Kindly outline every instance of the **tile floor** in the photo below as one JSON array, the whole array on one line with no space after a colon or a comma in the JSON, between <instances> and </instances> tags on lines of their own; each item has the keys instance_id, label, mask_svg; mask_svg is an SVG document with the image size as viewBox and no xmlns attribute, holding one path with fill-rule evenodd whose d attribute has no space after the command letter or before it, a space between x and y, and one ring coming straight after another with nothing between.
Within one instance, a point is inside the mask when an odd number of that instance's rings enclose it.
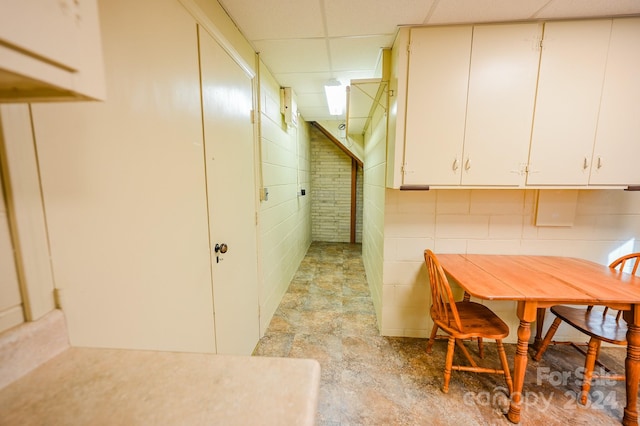
<instances>
[{"instance_id":1,"label":"tile floor","mask_svg":"<svg viewBox=\"0 0 640 426\"><path fill-rule=\"evenodd\" d=\"M510 425L504 414L508 409L508 400L501 390L504 386L503 376L453 371L448 395L440 392L446 341L437 341L430 356L425 353L426 339L390 337L380 336L362 262L360 245L313 242L254 354L258 356L313 358L320 362L322 369L317 425ZM624 382L603 381L592 386L590 408L576 405L576 392L580 390L579 376L583 358L574 348L559 345L550 347L541 362L529 361L523 396L522 425L599 425L620 424L625 403ZM622 348L604 348L600 358L615 371L623 371L626 351ZM494 346L487 342L485 362L497 361ZM508 357L512 361L516 345L506 345Z\"/></svg>"}]
</instances>

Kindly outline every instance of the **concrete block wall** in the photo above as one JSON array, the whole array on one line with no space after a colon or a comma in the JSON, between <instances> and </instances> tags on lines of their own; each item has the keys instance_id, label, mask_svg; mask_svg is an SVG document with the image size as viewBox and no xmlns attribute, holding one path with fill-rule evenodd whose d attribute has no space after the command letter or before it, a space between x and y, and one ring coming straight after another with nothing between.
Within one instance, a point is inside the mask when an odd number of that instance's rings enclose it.
<instances>
[{"instance_id":1,"label":"concrete block wall","mask_svg":"<svg viewBox=\"0 0 640 426\"><path fill-rule=\"evenodd\" d=\"M555 227L541 227L534 225L538 190L440 190L409 192L386 189L384 205L384 260L381 331L383 335L427 337L431 329L429 314L430 298L423 253L425 248L431 248L437 253L474 253L560 255L578 257L605 264L625 253L640 250L640 193L617 190L579 190L575 218L573 226ZM510 325L511 331L508 342L515 343L518 323L515 311L515 302L485 302ZM566 327L560 327L556 339L572 338L575 334Z\"/></svg>"},{"instance_id":2,"label":"concrete block wall","mask_svg":"<svg viewBox=\"0 0 640 426\"><path fill-rule=\"evenodd\" d=\"M309 124L300 119L297 127L290 127L285 124L280 109L280 86L261 62L260 79L260 110L262 170L262 184L269 192L268 199L260 202L260 260L262 273L260 295L260 331L264 333L288 286L311 243L311 204L309 196L298 196L298 189L303 188L310 189L310 147Z\"/></svg>"},{"instance_id":3,"label":"concrete block wall","mask_svg":"<svg viewBox=\"0 0 640 426\"><path fill-rule=\"evenodd\" d=\"M373 116L372 123L367 130L365 137L366 141L363 180L364 201L363 206L363 225L362 256L373 303L375 308L380 330L381 328L383 301L382 297L383 283L384 247L384 215L386 156L386 116L383 109L379 107Z\"/></svg>"}]
</instances>

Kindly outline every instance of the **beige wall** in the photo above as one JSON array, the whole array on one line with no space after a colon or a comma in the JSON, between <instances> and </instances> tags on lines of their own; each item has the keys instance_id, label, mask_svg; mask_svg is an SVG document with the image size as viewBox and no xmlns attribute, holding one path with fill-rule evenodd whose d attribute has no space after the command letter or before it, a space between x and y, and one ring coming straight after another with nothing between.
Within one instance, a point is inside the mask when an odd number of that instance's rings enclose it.
<instances>
[{"instance_id":1,"label":"beige wall","mask_svg":"<svg viewBox=\"0 0 640 426\"><path fill-rule=\"evenodd\" d=\"M623 253L640 250L640 193L617 190L579 190L574 226L568 227L538 227L533 224L538 190L438 190L423 192L412 192L387 189L385 205L382 334L387 335L427 337L432 325L427 312L430 300L423 258L424 248L431 248L437 253L481 253L559 255L579 257L606 264ZM512 331L507 341L515 342L518 322L515 312L515 302L488 302L486 303L508 322ZM559 329L558 339L572 334L569 330Z\"/></svg>"},{"instance_id":2,"label":"beige wall","mask_svg":"<svg viewBox=\"0 0 640 426\"><path fill-rule=\"evenodd\" d=\"M310 197L297 195L301 187L310 190L310 139L308 123L300 119L297 127L287 127L280 112L280 87L261 62L260 69L260 92L261 174L262 184L268 191L268 199L260 204L260 258L262 273L262 284L260 294L261 318L261 332L264 333L288 286L311 242Z\"/></svg>"},{"instance_id":3,"label":"beige wall","mask_svg":"<svg viewBox=\"0 0 640 426\"><path fill-rule=\"evenodd\" d=\"M214 350L210 255L209 251L196 26L202 23L248 71L257 73L254 53L217 2L182 0L148 0L100 2L100 9L108 92L107 102L33 105L33 120L38 159L33 152L27 163L41 166L24 179L41 178L48 230L38 246L51 248L51 265L73 345L207 352ZM260 83L261 128L262 138L262 159L260 176L271 191L269 201L263 201L258 212L261 324L264 329L310 243L309 203L296 195L297 185L309 186L309 138L306 123L296 129L284 127L279 112L279 86L263 68ZM30 127L12 120L2 125L26 134ZM41 292L53 303L53 288L42 287Z\"/></svg>"},{"instance_id":4,"label":"beige wall","mask_svg":"<svg viewBox=\"0 0 640 426\"><path fill-rule=\"evenodd\" d=\"M368 282L377 316L379 329L381 327L383 300L384 231L385 197L386 118L383 109L379 107L375 111L371 124L365 133L365 146L363 174L363 221L362 254Z\"/></svg>"},{"instance_id":5,"label":"beige wall","mask_svg":"<svg viewBox=\"0 0 640 426\"><path fill-rule=\"evenodd\" d=\"M67 320L71 344L77 346L107 347L214 352L215 348L207 213L196 21L176 0L138 0L134 2L117 0L99 3L108 95L106 102L33 105L33 117L56 288Z\"/></svg>"},{"instance_id":6,"label":"beige wall","mask_svg":"<svg viewBox=\"0 0 640 426\"><path fill-rule=\"evenodd\" d=\"M2 183L2 175L0 172L0 332L19 324L24 321L22 301L15 261L13 243L9 226L8 213L5 201L5 196Z\"/></svg>"}]
</instances>

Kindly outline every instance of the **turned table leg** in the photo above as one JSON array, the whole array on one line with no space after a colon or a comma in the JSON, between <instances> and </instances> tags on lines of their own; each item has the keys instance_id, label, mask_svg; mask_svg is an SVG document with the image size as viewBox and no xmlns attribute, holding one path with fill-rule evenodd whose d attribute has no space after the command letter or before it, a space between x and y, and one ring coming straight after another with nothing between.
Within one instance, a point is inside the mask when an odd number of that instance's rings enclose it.
<instances>
[{"instance_id":1,"label":"turned table leg","mask_svg":"<svg viewBox=\"0 0 640 426\"><path fill-rule=\"evenodd\" d=\"M514 360L513 383L513 392L511 396L511 401L507 417L510 422L517 423L521 422L520 421L522 392L523 388L528 358L528 342L531 334L530 323L536 319L536 303L518 301L518 311L517 311L520 322L517 333L518 341Z\"/></svg>"},{"instance_id":2,"label":"turned table leg","mask_svg":"<svg viewBox=\"0 0 640 426\"><path fill-rule=\"evenodd\" d=\"M625 312L625 318L628 324L627 339L627 356L625 360L626 390L626 397L627 403L624 410L623 425L638 425L637 399L640 375L640 313L640 306L634 305L630 312Z\"/></svg>"}]
</instances>

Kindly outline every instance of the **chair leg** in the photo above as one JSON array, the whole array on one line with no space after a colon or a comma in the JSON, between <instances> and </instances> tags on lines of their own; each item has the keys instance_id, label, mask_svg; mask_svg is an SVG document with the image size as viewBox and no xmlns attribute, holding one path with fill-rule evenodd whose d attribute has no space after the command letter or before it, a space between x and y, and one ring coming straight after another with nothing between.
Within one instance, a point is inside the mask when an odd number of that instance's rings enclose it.
<instances>
[{"instance_id":1,"label":"chair leg","mask_svg":"<svg viewBox=\"0 0 640 426\"><path fill-rule=\"evenodd\" d=\"M509 393L509 397L513 392L513 384L511 376L508 362L507 358L502 341L503 340L496 340L497 349L498 353L501 363L508 389Z\"/></svg>"},{"instance_id":2,"label":"chair leg","mask_svg":"<svg viewBox=\"0 0 640 426\"><path fill-rule=\"evenodd\" d=\"M580 398L580 402L582 405L586 405L589 391L591 386L591 381L595 365L599 352L601 344L600 340L592 337L588 344L588 348L586 357L585 362L585 366L584 377L581 392Z\"/></svg>"},{"instance_id":3,"label":"chair leg","mask_svg":"<svg viewBox=\"0 0 640 426\"><path fill-rule=\"evenodd\" d=\"M556 317L546 334L533 358L535 361L539 361L549 345L562 320L558 317Z\"/></svg>"},{"instance_id":4,"label":"chair leg","mask_svg":"<svg viewBox=\"0 0 640 426\"><path fill-rule=\"evenodd\" d=\"M479 357L482 359L484 359L484 349L483 340L482 336L477 338L478 342L478 349Z\"/></svg>"},{"instance_id":5,"label":"chair leg","mask_svg":"<svg viewBox=\"0 0 640 426\"><path fill-rule=\"evenodd\" d=\"M439 328L436 324L433 324L433 326L430 337L427 344L426 349L426 353L430 354L432 351L432 347L435 341L437 332Z\"/></svg>"},{"instance_id":6,"label":"chair leg","mask_svg":"<svg viewBox=\"0 0 640 426\"><path fill-rule=\"evenodd\" d=\"M444 377L444 381L442 390L444 393L448 393L449 387L449 383L451 376L452 369L453 359L455 348L455 337L449 337L448 344L445 364Z\"/></svg>"},{"instance_id":7,"label":"chair leg","mask_svg":"<svg viewBox=\"0 0 640 426\"><path fill-rule=\"evenodd\" d=\"M477 368L478 366L477 364L469 352L461 339L456 339L456 344L460 349L463 354L469 363L472 367Z\"/></svg>"}]
</instances>

